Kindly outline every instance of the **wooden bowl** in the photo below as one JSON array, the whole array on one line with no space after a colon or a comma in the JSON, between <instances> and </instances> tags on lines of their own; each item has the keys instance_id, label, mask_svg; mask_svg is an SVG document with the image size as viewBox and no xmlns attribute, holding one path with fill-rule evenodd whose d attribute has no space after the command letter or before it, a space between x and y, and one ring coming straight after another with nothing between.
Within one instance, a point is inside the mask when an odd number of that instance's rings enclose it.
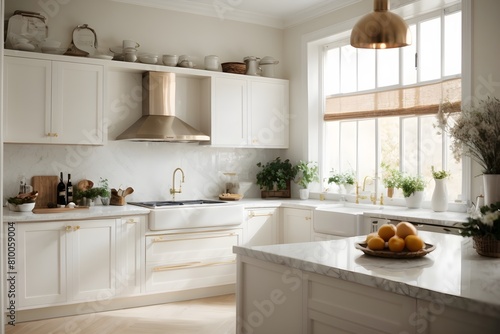
<instances>
[{"instance_id":1,"label":"wooden bowl","mask_svg":"<svg viewBox=\"0 0 500 334\"><path fill-rule=\"evenodd\" d=\"M245 63L235 62L226 62L221 64L222 70L222 71L227 73L244 74L246 73L246 65Z\"/></svg>"}]
</instances>

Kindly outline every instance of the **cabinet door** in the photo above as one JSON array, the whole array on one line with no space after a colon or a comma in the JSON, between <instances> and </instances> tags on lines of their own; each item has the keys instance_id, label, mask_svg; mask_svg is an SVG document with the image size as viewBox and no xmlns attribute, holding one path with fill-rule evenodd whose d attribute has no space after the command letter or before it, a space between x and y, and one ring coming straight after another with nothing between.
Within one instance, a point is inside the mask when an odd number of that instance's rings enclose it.
<instances>
[{"instance_id":1,"label":"cabinet door","mask_svg":"<svg viewBox=\"0 0 500 334\"><path fill-rule=\"evenodd\" d=\"M141 292L141 286L144 278L145 256L145 232L146 216L135 216L131 217L127 217L117 220L117 229L116 284L116 295L119 296L138 294Z\"/></svg>"},{"instance_id":2,"label":"cabinet door","mask_svg":"<svg viewBox=\"0 0 500 334\"><path fill-rule=\"evenodd\" d=\"M246 210L247 219L246 220L246 229L244 235L246 246L273 245L278 243L277 223L278 219L278 209L274 208L267 208L263 209L256 209Z\"/></svg>"},{"instance_id":3,"label":"cabinet door","mask_svg":"<svg viewBox=\"0 0 500 334\"><path fill-rule=\"evenodd\" d=\"M66 224L59 222L55 223L16 223L16 236L18 243L17 255L18 273L18 303L19 309L28 308L35 306L39 306L63 303L67 301L67 287L66 272L67 260L66 256L67 252L67 243L68 233L65 228Z\"/></svg>"},{"instance_id":4,"label":"cabinet door","mask_svg":"<svg viewBox=\"0 0 500 334\"><path fill-rule=\"evenodd\" d=\"M280 81L276 82L251 81L250 94L250 104L249 112L251 120L250 124L251 128L251 146L255 147L274 148L288 148L289 134L289 119L288 96L288 83Z\"/></svg>"},{"instance_id":5,"label":"cabinet door","mask_svg":"<svg viewBox=\"0 0 500 334\"><path fill-rule=\"evenodd\" d=\"M57 134L53 141L57 143L72 144L97 145L103 143L103 126L102 122L103 114L103 67L98 65L81 64L66 62L53 62L52 119L52 132Z\"/></svg>"},{"instance_id":6,"label":"cabinet door","mask_svg":"<svg viewBox=\"0 0 500 334\"><path fill-rule=\"evenodd\" d=\"M312 214L311 210L284 208L283 211L283 243L290 243L307 242L312 241Z\"/></svg>"},{"instance_id":7,"label":"cabinet door","mask_svg":"<svg viewBox=\"0 0 500 334\"><path fill-rule=\"evenodd\" d=\"M246 146L248 143L247 92L247 81L240 79L214 78L213 83L213 93L211 142L212 146L222 146L231 147Z\"/></svg>"},{"instance_id":8,"label":"cabinet door","mask_svg":"<svg viewBox=\"0 0 500 334\"><path fill-rule=\"evenodd\" d=\"M116 266L115 257L115 220L94 220L92 221L79 221L71 222L71 231L70 233L72 246L70 250L71 254L71 259L69 268L70 276L72 280L71 296L73 300L97 300L112 297L115 291L115 270Z\"/></svg>"},{"instance_id":9,"label":"cabinet door","mask_svg":"<svg viewBox=\"0 0 500 334\"><path fill-rule=\"evenodd\" d=\"M4 117L3 121L4 141L10 143L50 143L51 139L51 96L52 92L51 85L51 61L43 60L18 58L14 57L4 57L4 94L3 103Z\"/></svg>"}]
</instances>

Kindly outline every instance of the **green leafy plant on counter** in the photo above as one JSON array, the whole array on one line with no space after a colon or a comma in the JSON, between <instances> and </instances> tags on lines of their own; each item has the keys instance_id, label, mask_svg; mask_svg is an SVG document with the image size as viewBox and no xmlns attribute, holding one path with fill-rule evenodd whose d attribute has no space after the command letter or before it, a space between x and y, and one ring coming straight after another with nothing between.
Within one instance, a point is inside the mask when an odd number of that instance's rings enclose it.
<instances>
[{"instance_id":1,"label":"green leafy plant on counter","mask_svg":"<svg viewBox=\"0 0 500 334\"><path fill-rule=\"evenodd\" d=\"M475 211L471 213L467 223L463 223L463 227L459 233L464 237L491 237L496 240L500 241L500 202L497 202L488 206L484 206L480 208L480 212Z\"/></svg>"},{"instance_id":2,"label":"green leafy plant on counter","mask_svg":"<svg viewBox=\"0 0 500 334\"><path fill-rule=\"evenodd\" d=\"M257 179L256 184L260 186L261 189L266 190L273 190L275 185L276 185L277 190L283 190L287 188L287 182L294 179L297 173L297 169L290 163L289 159L282 161L279 156L276 159L266 163L265 165L260 162L256 165L262 169L257 173L256 178Z\"/></svg>"},{"instance_id":3,"label":"green leafy plant on counter","mask_svg":"<svg viewBox=\"0 0 500 334\"><path fill-rule=\"evenodd\" d=\"M400 182L402 177L401 172L397 169L392 167L385 163L382 163L381 166L383 170L383 174L382 181L385 187L389 189L390 188L398 188L398 186Z\"/></svg>"},{"instance_id":4,"label":"green leafy plant on counter","mask_svg":"<svg viewBox=\"0 0 500 334\"><path fill-rule=\"evenodd\" d=\"M421 177L419 176L402 176L397 186L397 188L401 189L403 192L404 197L409 197L413 194L418 191L423 191L425 188L425 183Z\"/></svg>"},{"instance_id":5,"label":"green leafy plant on counter","mask_svg":"<svg viewBox=\"0 0 500 334\"><path fill-rule=\"evenodd\" d=\"M318 166L316 162L305 162L301 160L294 168L299 176L298 180L295 182L303 188L307 189L310 183L315 182L319 182L319 170Z\"/></svg>"},{"instance_id":6,"label":"green leafy plant on counter","mask_svg":"<svg viewBox=\"0 0 500 334\"><path fill-rule=\"evenodd\" d=\"M101 186L97 187L92 187L88 189L82 190L77 188L74 194L74 199L76 200L80 200L84 198L86 198L94 200L98 197L110 197L110 192L107 179L100 178L99 185Z\"/></svg>"},{"instance_id":7,"label":"green leafy plant on counter","mask_svg":"<svg viewBox=\"0 0 500 334\"><path fill-rule=\"evenodd\" d=\"M447 171L443 170L436 171L434 168L434 166L431 166L431 168L432 174L434 179L444 179L452 175L451 174L451 173Z\"/></svg>"},{"instance_id":8,"label":"green leafy plant on counter","mask_svg":"<svg viewBox=\"0 0 500 334\"><path fill-rule=\"evenodd\" d=\"M333 175L328 178L328 182L329 184L333 183L340 186L341 185L354 185L355 183L355 176L356 178L354 171L352 171L341 173L337 173L336 174L334 170L332 170Z\"/></svg>"}]
</instances>

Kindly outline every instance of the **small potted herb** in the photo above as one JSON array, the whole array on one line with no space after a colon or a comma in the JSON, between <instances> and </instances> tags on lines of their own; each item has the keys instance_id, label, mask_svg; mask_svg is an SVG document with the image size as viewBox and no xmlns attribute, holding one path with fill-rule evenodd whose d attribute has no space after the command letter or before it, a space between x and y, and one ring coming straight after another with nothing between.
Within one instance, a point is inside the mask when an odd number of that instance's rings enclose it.
<instances>
[{"instance_id":1,"label":"small potted herb","mask_svg":"<svg viewBox=\"0 0 500 334\"><path fill-rule=\"evenodd\" d=\"M305 162L301 160L294 168L299 176L296 182L298 184L303 188L300 191L300 199L307 199L309 196L309 191L308 187L310 183L319 181L319 170L318 166L316 162Z\"/></svg>"},{"instance_id":2,"label":"small potted herb","mask_svg":"<svg viewBox=\"0 0 500 334\"><path fill-rule=\"evenodd\" d=\"M290 163L289 159L282 161L279 156L277 158L265 164L257 163L257 166L262 169L256 174L256 184L260 186L262 198L273 197L280 197L289 198L291 197L290 188L290 181L294 179L297 173L297 169Z\"/></svg>"},{"instance_id":3,"label":"small potted herb","mask_svg":"<svg viewBox=\"0 0 500 334\"><path fill-rule=\"evenodd\" d=\"M392 168L387 164L382 162L381 166L383 170L383 174L382 181L384 185L387 189L387 197L392 198L394 193L394 189L397 188L399 183L401 179L401 174L399 170L398 169Z\"/></svg>"},{"instance_id":4,"label":"small potted herb","mask_svg":"<svg viewBox=\"0 0 500 334\"><path fill-rule=\"evenodd\" d=\"M328 184L334 183L335 184L340 187L340 186L344 186L345 189L348 194L351 192L356 181L355 178L355 173L356 172L352 171L341 173L335 173L333 169L332 172L333 172L332 176L328 178Z\"/></svg>"},{"instance_id":5,"label":"small potted herb","mask_svg":"<svg viewBox=\"0 0 500 334\"><path fill-rule=\"evenodd\" d=\"M423 198L423 192L425 188L425 183L420 176L402 176L398 184L398 188L400 188L403 192L408 208L420 208Z\"/></svg>"}]
</instances>

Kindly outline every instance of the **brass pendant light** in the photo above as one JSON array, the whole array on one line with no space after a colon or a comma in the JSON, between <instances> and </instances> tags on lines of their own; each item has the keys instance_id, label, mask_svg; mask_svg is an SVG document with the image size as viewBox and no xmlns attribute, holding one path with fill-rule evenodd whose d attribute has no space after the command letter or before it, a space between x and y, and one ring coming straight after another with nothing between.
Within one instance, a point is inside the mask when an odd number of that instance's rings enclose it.
<instances>
[{"instance_id":1,"label":"brass pendant light","mask_svg":"<svg viewBox=\"0 0 500 334\"><path fill-rule=\"evenodd\" d=\"M409 28L405 21L399 16L389 11L389 0L374 0L374 12L368 14L362 17L354 26L350 37L350 42L353 47L358 48L381 49L403 47L411 44L411 36Z\"/></svg>"}]
</instances>

